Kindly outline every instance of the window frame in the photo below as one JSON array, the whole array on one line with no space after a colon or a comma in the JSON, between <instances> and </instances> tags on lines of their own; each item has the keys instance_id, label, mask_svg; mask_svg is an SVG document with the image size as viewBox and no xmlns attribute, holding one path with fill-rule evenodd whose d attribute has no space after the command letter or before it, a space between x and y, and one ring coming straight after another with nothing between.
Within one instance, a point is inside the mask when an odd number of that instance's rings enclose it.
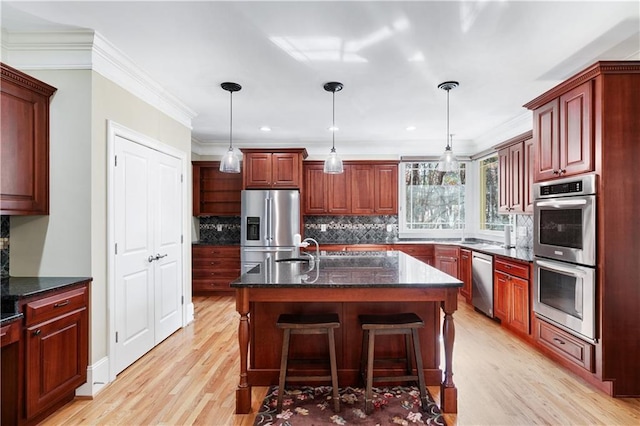
<instances>
[{"instance_id":1,"label":"window frame","mask_svg":"<svg viewBox=\"0 0 640 426\"><path fill-rule=\"evenodd\" d=\"M400 162L399 173L398 208L398 234L399 238L444 239L462 239L468 234L469 218L469 203L468 198L470 195L470 167L474 162L463 159L458 161L465 164L465 221L462 229L407 229L406 212L407 207L406 203L407 189L405 182L406 168L408 164L423 162L437 162L437 159L431 160L426 158L425 160L407 161Z\"/></svg>"}]
</instances>

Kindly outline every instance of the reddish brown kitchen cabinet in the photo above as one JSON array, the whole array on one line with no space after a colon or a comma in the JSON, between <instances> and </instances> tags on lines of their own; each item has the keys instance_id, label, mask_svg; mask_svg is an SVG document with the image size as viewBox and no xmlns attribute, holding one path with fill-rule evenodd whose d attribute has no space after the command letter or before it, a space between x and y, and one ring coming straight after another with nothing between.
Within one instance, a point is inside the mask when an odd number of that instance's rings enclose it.
<instances>
[{"instance_id":1,"label":"reddish brown kitchen cabinet","mask_svg":"<svg viewBox=\"0 0 640 426\"><path fill-rule=\"evenodd\" d=\"M527 206L528 198L531 197L531 188L532 182L528 175L531 171L530 164L533 159L531 147L532 132L528 131L496 146L498 150L499 168L499 212L507 214L510 213L532 213L532 206Z\"/></svg>"},{"instance_id":2,"label":"reddish brown kitchen cabinet","mask_svg":"<svg viewBox=\"0 0 640 426\"><path fill-rule=\"evenodd\" d=\"M374 210L376 214L393 215L398 214L398 209L397 205L398 199L398 164L378 164L374 165L375 186L374 197Z\"/></svg>"},{"instance_id":3,"label":"reddish brown kitchen cabinet","mask_svg":"<svg viewBox=\"0 0 640 426\"><path fill-rule=\"evenodd\" d=\"M568 161L566 174L592 170L597 176L597 252L596 267L597 287L595 304L597 336L595 342L573 336L571 344L568 336L556 336L561 332L540 318L535 318L536 327L542 327L545 331L534 330L536 346L557 362L607 394L618 397L640 396L640 358L637 353L640 336L636 313L640 312L640 294L638 290L640 239L640 222L637 217L637 207L640 203L640 180L636 178L640 151L640 119L640 61L602 61L596 62L524 105L537 117L545 106L556 103L559 123L555 128L568 145L561 149ZM534 125L534 137L535 151L541 146L546 148L546 140L539 138L536 129L546 129L535 120ZM539 161L536 165L536 172L544 171L543 166L550 156L536 152ZM556 174L537 175L536 180L552 179ZM563 344L555 341L552 337L557 337ZM594 356L590 360L583 353Z\"/></svg>"},{"instance_id":4,"label":"reddish brown kitchen cabinet","mask_svg":"<svg viewBox=\"0 0 640 426\"><path fill-rule=\"evenodd\" d=\"M68 290L43 298L27 302L23 308L25 319L25 416L28 421L34 420L59 404L71 400L75 394L75 389L86 382L88 361L88 283L80 287Z\"/></svg>"},{"instance_id":5,"label":"reddish brown kitchen cabinet","mask_svg":"<svg viewBox=\"0 0 640 426\"><path fill-rule=\"evenodd\" d=\"M327 212L328 184L323 168L323 164L304 164L304 189L303 193L304 207L303 205L304 214L310 215L319 214L324 214Z\"/></svg>"},{"instance_id":6,"label":"reddish brown kitchen cabinet","mask_svg":"<svg viewBox=\"0 0 640 426\"><path fill-rule=\"evenodd\" d=\"M323 174L323 163L319 161L304 162L305 177L303 195L305 200L304 207L304 215L390 215L397 214L398 174L397 162L363 161L344 161L344 172L340 174Z\"/></svg>"},{"instance_id":7,"label":"reddish brown kitchen cabinet","mask_svg":"<svg viewBox=\"0 0 640 426\"><path fill-rule=\"evenodd\" d=\"M351 166L345 165L343 174L325 174L327 193L327 208L326 213L333 215L346 215L352 213L352 188L351 184L352 178L352 171Z\"/></svg>"},{"instance_id":8,"label":"reddish brown kitchen cabinet","mask_svg":"<svg viewBox=\"0 0 640 426\"><path fill-rule=\"evenodd\" d=\"M459 252L460 253L459 272L459 279L463 281L463 285L460 289L460 293L465 299L467 303L472 303L472 258L471 251L466 249L461 248Z\"/></svg>"},{"instance_id":9,"label":"reddish brown kitchen cabinet","mask_svg":"<svg viewBox=\"0 0 640 426\"><path fill-rule=\"evenodd\" d=\"M534 166L535 155L533 138L531 136L523 142L524 149L524 167L523 176L524 180L523 191L524 213L533 213L533 205L534 197L533 192L534 174L535 164Z\"/></svg>"},{"instance_id":10,"label":"reddish brown kitchen cabinet","mask_svg":"<svg viewBox=\"0 0 640 426\"><path fill-rule=\"evenodd\" d=\"M241 276L240 247L232 245L192 245L192 290L194 294L211 293L232 293L235 291L229 286L230 282Z\"/></svg>"},{"instance_id":11,"label":"reddish brown kitchen cabinet","mask_svg":"<svg viewBox=\"0 0 640 426\"><path fill-rule=\"evenodd\" d=\"M215 161L192 161L193 171L193 216L240 216L241 212L241 203L242 175L235 173L224 173L219 171L219 162Z\"/></svg>"},{"instance_id":12,"label":"reddish brown kitchen cabinet","mask_svg":"<svg viewBox=\"0 0 640 426\"><path fill-rule=\"evenodd\" d=\"M247 189L299 189L302 187L303 171L302 161L308 156L305 148L295 148L293 149L279 149L275 150L255 149L240 149L243 153L243 187Z\"/></svg>"},{"instance_id":13,"label":"reddish brown kitchen cabinet","mask_svg":"<svg viewBox=\"0 0 640 426\"><path fill-rule=\"evenodd\" d=\"M459 265L458 267L459 250L459 246L443 245L435 245L434 251L435 267L436 268L456 278L459 278Z\"/></svg>"},{"instance_id":14,"label":"reddish brown kitchen cabinet","mask_svg":"<svg viewBox=\"0 0 640 426\"><path fill-rule=\"evenodd\" d=\"M0 154L0 215L49 215L49 99L57 89L4 64L0 64L1 74L0 95L1 99Z\"/></svg>"},{"instance_id":15,"label":"reddish brown kitchen cabinet","mask_svg":"<svg viewBox=\"0 0 640 426\"><path fill-rule=\"evenodd\" d=\"M418 259L432 266L434 265L434 246L431 244L393 244L388 247L393 250L401 251Z\"/></svg>"},{"instance_id":16,"label":"reddish brown kitchen cabinet","mask_svg":"<svg viewBox=\"0 0 640 426\"><path fill-rule=\"evenodd\" d=\"M495 257L494 262L494 316L500 319L503 326L510 329L526 335L530 335L530 264L499 257Z\"/></svg>"},{"instance_id":17,"label":"reddish brown kitchen cabinet","mask_svg":"<svg viewBox=\"0 0 640 426\"><path fill-rule=\"evenodd\" d=\"M536 182L594 171L593 118L592 79L573 88L533 110L533 120L534 124L533 135L536 153L534 176Z\"/></svg>"},{"instance_id":18,"label":"reddish brown kitchen cabinet","mask_svg":"<svg viewBox=\"0 0 640 426\"><path fill-rule=\"evenodd\" d=\"M370 215L374 214L375 210L374 198L376 189L375 184L375 170L370 164L355 164L350 166L351 172L351 201L352 199L351 213L357 215Z\"/></svg>"}]
</instances>

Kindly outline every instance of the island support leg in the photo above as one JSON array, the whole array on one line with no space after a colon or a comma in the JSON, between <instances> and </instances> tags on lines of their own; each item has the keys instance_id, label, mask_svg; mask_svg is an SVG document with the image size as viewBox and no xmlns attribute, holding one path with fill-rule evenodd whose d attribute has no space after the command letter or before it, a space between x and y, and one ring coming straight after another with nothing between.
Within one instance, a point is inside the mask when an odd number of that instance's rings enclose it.
<instances>
[{"instance_id":1,"label":"island support leg","mask_svg":"<svg viewBox=\"0 0 640 426\"><path fill-rule=\"evenodd\" d=\"M453 314L457 308L457 292L455 293L450 293L442 304L442 308L444 312L443 332L443 336L445 356L445 370L444 379L441 385L441 395L440 399L442 411L448 413L457 413L457 389L453 381L453 371L452 367L453 361L453 349L455 337L455 328L453 318Z\"/></svg>"},{"instance_id":2,"label":"island support leg","mask_svg":"<svg viewBox=\"0 0 640 426\"><path fill-rule=\"evenodd\" d=\"M248 355L250 330L249 315L249 303L247 289L238 289L236 295L236 309L240 316L238 332L240 359L240 371L239 384L236 391L236 414L246 414L250 412L251 406L251 387L248 382Z\"/></svg>"}]
</instances>

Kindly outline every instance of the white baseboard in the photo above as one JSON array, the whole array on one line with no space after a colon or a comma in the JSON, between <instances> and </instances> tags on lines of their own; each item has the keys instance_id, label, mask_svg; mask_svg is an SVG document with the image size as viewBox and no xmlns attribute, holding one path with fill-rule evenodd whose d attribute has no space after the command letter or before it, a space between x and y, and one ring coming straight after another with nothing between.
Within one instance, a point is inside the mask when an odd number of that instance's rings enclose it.
<instances>
[{"instance_id":1,"label":"white baseboard","mask_svg":"<svg viewBox=\"0 0 640 426\"><path fill-rule=\"evenodd\" d=\"M77 389L76 390L76 396L93 397L105 387L109 382L109 366L108 357L104 357L92 365L87 368L87 382Z\"/></svg>"}]
</instances>

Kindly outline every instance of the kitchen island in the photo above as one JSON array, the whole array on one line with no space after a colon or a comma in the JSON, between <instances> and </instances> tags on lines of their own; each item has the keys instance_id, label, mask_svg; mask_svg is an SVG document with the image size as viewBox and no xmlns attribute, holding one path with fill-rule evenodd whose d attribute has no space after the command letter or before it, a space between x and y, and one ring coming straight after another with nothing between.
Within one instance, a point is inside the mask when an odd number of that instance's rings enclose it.
<instances>
[{"instance_id":1,"label":"kitchen island","mask_svg":"<svg viewBox=\"0 0 640 426\"><path fill-rule=\"evenodd\" d=\"M337 313L342 323L336 337L338 372L340 386L357 385L362 334L358 319L359 314L414 312L422 317L425 326L420 332L426 385L439 385L442 412L457 413L457 390L454 384L452 367L454 336L453 314L457 308L457 293L463 282L399 251L365 253L337 253L313 258L310 262L288 261L274 257L266 260L231 283L231 287L236 289L236 308L240 316L238 332L240 351L240 377L236 395L236 413L245 414L251 410L251 387L277 384L282 336L275 324L279 313ZM291 353L295 356L326 355L326 344L319 338L296 345L292 342ZM383 336L389 338L382 343L387 355L401 354L404 345L399 336ZM445 354L444 375L440 366L440 308L444 313L442 336ZM318 372L317 367L308 367L307 373Z\"/></svg>"}]
</instances>

